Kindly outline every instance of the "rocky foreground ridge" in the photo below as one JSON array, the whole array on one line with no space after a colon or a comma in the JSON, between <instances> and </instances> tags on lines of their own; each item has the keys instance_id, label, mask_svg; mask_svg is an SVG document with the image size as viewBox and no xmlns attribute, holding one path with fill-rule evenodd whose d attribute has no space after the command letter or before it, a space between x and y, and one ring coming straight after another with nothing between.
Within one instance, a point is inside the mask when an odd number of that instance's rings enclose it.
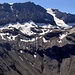
<instances>
[{"instance_id":1,"label":"rocky foreground ridge","mask_svg":"<svg viewBox=\"0 0 75 75\"><path fill-rule=\"evenodd\" d=\"M74 75L75 73L75 66L74 62L75 58L75 27L67 28L69 29L64 28L60 28L55 26L55 27L50 25L42 26L38 26L33 22L31 21L21 25L18 23L19 24L12 25L10 24L4 27L0 28L0 75Z\"/></svg>"}]
</instances>

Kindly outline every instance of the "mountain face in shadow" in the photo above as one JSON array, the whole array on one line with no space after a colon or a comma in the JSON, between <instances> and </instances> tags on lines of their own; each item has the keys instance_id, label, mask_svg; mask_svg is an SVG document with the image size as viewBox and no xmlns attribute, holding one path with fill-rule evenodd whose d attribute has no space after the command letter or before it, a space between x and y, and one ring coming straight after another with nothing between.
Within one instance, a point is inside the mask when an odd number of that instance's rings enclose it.
<instances>
[{"instance_id":1,"label":"mountain face in shadow","mask_svg":"<svg viewBox=\"0 0 75 75\"><path fill-rule=\"evenodd\" d=\"M70 58L71 55L75 55L75 45L68 44L62 47L53 46L52 48L47 48L49 49L45 50L45 54L52 59L56 59L58 62L62 63L62 60L66 58Z\"/></svg>"},{"instance_id":2,"label":"mountain face in shadow","mask_svg":"<svg viewBox=\"0 0 75 75\"><path fill-rule=\"evenodd\" d=\"M1 4L0 5L0 25L3 25L9 23L17 23L15 22L23 23L31 20L37 23L49 23L53 25L55 25L55 23L52 15L48 14L46 10L47 9L45 9L42 7L38 5L33 4L35 3L29 2L25 2L27 3L15 3L11 5L7 3Z\"/></svg>"}]
</instances>

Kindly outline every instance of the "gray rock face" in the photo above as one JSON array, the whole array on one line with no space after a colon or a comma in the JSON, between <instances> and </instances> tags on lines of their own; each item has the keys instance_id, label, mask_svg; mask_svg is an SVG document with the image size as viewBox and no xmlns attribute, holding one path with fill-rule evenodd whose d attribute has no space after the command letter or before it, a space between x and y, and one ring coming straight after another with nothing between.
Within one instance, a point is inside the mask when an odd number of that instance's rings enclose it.
<instances>
[{"instance_id":1,"label":"gray rock face","mask_svg":"<svg viewBox=\"0 0 75 75\"><path fill-rule=\"evenodd\" d=\"M48 14L46 11L47 10L42 7L38 5L33 4L35 3L29 2L25 2L27 3L15 3L11 5L7 3L1 4L0 5L0 25L4 25L10 23L16 23L17 22L22 23L32 20L37 23L52 23L50 24L55 25L55 23L52 15ZM45 20L46 19L48 20Z\"/></svg>"},{"instance_id":2,"label":"gray rock face","mask_svg":"<svg viewBox=\"0 0 75 75\"><path fill-rule=\"evenodd\" d=\"M34 34L30 35L22 33L21 30L14 28L16 27L10 28L8 28L0 29L0 75L75 75L75 63L74 65L75 61L75 30L74 26L73 28L66 29L58 28L44 28L41 26L42 27L37 27L31 28L31 31L35 32L38 34ZM45 29L45 31L50 30L46 33L42 34ZM35 38L34 42L33 40L32 42L32 38ZM16 36L14 40L13 37L15 36ZM31 41L26 41L26 40L30 40ZM37 32L38 30L39 32L39 33ZM41 34L43 35L40 35Z\"/></svg>"}]
</instances>

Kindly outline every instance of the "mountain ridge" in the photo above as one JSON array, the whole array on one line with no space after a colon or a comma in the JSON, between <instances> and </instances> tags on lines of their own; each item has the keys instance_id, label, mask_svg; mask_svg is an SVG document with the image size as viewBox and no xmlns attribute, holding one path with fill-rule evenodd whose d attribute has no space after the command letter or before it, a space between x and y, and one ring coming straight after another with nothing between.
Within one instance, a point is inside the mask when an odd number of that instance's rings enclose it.
<instances>
[{"instance_id":1,"label":"mountain ridge","mask_svg":"<svg viewBox=\"0 0 75 75\"><path fill-rule=\"evenodd\" d=\"M56 25L56 22L54 20L54 16L52 14L48 13L47 14L47 10L39 5L37 5L32 2L27 2L25 3L16 3L10 4L6 3L0 4L0 15L1 13L0 18L0 25L4 25L10 23L17 23L15 22L23 23L31 20L37 23L48 23L54 25ZM64 13L62 12L57 9L52 9L52 12L55 13L55 17L63 21L64 23L70 25L67 23L73 23L74 25L75 21L74 18L75 20L75 15L71 14Z\"/></svg>"},{"instance_id":2,"label":"mountain ridge","mask_svg":"<svg viewBox=\"0 0 75 75\"><path fill-rule=\"evenodd\" d=\"M42 7L38 5L33 4L35 3L29 2L25 2L27 3L15 3L11 5L7 3L1 4L0 5L0 14L1 12L0 19L0 24L14 23L18 22L21 23L26 22L30 20L33 20L35 22L50 23L54 25L55 25L55 23L53 19L53 16L47 13L46 11L47 10ZM45 20L45 19L49 19L50 20Z\"/></svg>"}]
</instances>

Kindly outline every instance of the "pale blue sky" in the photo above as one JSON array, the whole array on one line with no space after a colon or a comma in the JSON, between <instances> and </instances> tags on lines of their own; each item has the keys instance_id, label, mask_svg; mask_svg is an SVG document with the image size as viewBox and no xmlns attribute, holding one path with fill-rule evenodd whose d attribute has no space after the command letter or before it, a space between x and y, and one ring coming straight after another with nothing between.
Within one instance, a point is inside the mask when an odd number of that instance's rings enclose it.
<instances>
[{"instance_id":1,"label":"pale blue sky","mask_svg":"<svg viewBox=\"0 0 75 75\"><path fill-rule=\"evenodd\" d=\"M5 3L3 2L7 3L11 3L20 2L25 2L30 1L36 3L34 4L38 4L45 8L55 8L60 10L61 11L75 14L75 0L0 0L0 3Z\"/></svg>"}]
</instances>

